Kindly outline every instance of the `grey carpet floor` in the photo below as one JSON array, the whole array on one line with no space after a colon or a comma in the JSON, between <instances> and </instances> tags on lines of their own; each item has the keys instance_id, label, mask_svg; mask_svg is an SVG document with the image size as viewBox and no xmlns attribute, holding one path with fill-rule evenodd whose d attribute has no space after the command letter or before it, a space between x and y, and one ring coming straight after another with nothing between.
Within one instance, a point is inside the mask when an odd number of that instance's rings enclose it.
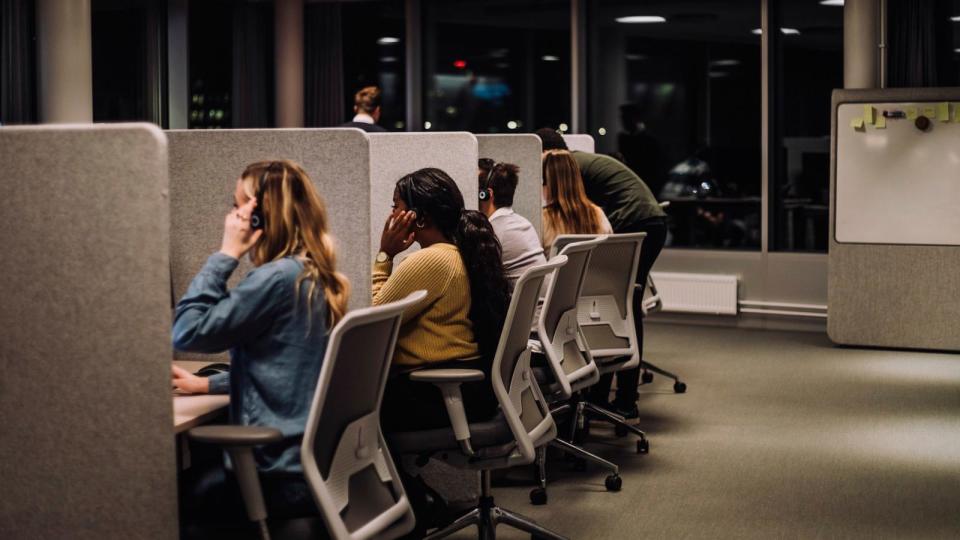
<instances>
[{"instance_id":1,"label":"grey carpet floor","mask_svg":"<svg viewBox=\"0 0 960 540\"><path fill-rule=\"evenodd\" d=\"M550 462L549 504L535 507L528 502L529 470L513 471L493 487L496 502L573 538L960 538L960 355L837 348L832 346L825 335L650 324L647 328L646 359L680 374L689 386L687 394L673 394L671 382L660 376L641 388L639 426L649 433L651 454L638 456L632 439L617 439L609 428L595 428L586 447L620 464L624 483L621 493L606 493L603 483L605 473L597 469L575 474L559 458ZM530 538L501 526L499 538ZM456 538L476 537L472 527Z\"/></svg>"}]
</instances>

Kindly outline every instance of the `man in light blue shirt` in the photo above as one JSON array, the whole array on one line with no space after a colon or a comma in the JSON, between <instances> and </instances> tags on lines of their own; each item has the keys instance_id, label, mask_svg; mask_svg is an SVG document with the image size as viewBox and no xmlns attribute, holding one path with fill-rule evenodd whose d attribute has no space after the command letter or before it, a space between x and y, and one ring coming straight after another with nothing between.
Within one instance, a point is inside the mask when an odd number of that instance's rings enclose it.
<instances>
[{"instance_id":1,"label":"man in light blue shirt","mask_svg":"<svg viewBox=\"0 0 960 540\"><path fill-rule=\"evenodd\" d=\"M478 176L479 184L479 208L488 218L501 244L503 263L506 276L512 289L520 275L529 267L547 262L538 234L532 224L525 218L514 212L512 208L514 196L518 183L519 168L515 165L507 163L497 163L489 159L480 159Z\"/></svg>"}]
</instances>

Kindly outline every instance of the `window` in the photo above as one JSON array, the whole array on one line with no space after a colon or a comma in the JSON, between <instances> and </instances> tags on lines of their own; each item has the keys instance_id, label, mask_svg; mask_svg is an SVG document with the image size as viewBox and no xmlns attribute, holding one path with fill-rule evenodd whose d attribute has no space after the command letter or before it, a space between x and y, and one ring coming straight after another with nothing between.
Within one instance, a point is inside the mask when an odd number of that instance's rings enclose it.
<instances>
[{"instance_id":1,"label":"window","mask_svg":"<svg viewBox=\"0 0 960 540\"><path fill-rule=\"evenodd\" d=\"M771 150L772 165L770 194L771 208L770 250L826 252L828 238L829 202L831 103L832 89L843 87L843 7L798 0L782 0L772 14L782 31L770 42L774 52L772 95L772 121L774 140Z\"/></svg>"},{"instance_id":2,"label":"window","mask_svg":"<svg viewBox=\"0 0 960 540\"><path fill-rule=\"evenodd\" d=\"M425 101L423 130L464 130L480 133L529 132L543 126L557 126L570 123L570 1L508 2L485 2L474 0L441 1L435 0L424 4L424 43Z\"/></svg>"},{"instance_id":3,"label":"window","mask_svg":"<svg viewBox=\"0 0 960 540\"><path fill-rule=\"evenodd\" d=\"M760 2L728 0L714 2L654 1L635 6L611 0L594 2L589 31L590 67L590 132L597 142L597 151L616 155L636 171L661 201L668 201L669 233L666 245L676 247L759 249L761 238L761 97Z\"/></svg>"},{"instance_id":4,"label":"window","mask_svg":"<svg viewBox=\"0 0 960 540\"><path fill-rule=\"evenodd\" d=\"M342 2L343 68L343 109L346 121L352 119L355 93L363 87L374 85L381 89L381 118L379 124L390 131L405 131L406 111L406 54L404 1L391 0L371 2Z\"/></svg>"}]
</instances>

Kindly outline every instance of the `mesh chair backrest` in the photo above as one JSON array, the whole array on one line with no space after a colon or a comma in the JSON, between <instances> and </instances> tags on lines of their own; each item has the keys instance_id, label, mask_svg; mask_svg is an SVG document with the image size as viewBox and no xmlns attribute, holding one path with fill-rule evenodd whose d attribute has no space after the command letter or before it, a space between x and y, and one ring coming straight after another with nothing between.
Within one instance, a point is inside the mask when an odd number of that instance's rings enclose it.
<instances>
[{"instance_id":1,"label":"mesh chair backrest","mask_svg":"<svg viewBox=\"0 0 960 540\"><path fill-rule=\"evenodd\" d=\"M387 449L379 425L379 411L404 309L425 297L425 291L417 291L399 302L350 312L332 331L306 427L301 453L305 476L332 536L339 538L395 538L410 531L414 523L412 510Z\"/></svg>"},{"instance_id":2,"label":"mesh chair backrest","mask_svg":"<svg viewBox=\"0 0 960 540\"><path fill-rule=\"evenodd\" d=\"M555 427L548 405L541 395L530 366L530 353L529 336L530 324L536 311L540 289L546 277L567 262L566 256L559 256L544 264L528 268L517 281L494 359L491 383L517 441L522 461L533 460L535 443L555 434Z\"/></svg>"}]
</instances>

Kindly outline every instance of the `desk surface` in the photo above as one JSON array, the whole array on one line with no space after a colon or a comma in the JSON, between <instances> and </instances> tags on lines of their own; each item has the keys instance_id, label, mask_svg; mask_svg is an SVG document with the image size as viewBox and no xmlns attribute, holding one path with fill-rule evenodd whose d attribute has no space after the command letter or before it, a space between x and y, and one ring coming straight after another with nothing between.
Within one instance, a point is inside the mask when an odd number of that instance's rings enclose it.
<instances>
[{"instance_id":1,"label":"desk surface","mask_svg":"<svg viewBox=\"0 0 960 540\"><path fill-rule=\"evenodd\" d=\"M229 402L229 396L222 394L211 395L207 394L197 395L174 395L173 399L174 415L174 432L179 433L207 422L223 413ZM174 361L176 365L193 372L210 363L205 361Z\"/></svg>"}]
</instances>

